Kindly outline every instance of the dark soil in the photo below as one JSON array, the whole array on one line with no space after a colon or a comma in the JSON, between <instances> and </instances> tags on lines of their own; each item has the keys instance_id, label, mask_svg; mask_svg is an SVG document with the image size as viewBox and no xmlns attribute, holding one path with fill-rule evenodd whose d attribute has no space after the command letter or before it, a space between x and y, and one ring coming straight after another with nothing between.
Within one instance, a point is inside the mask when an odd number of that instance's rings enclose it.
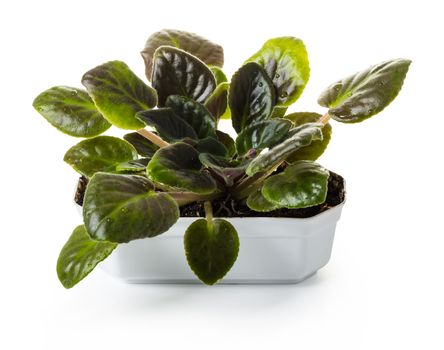
<instances>
[{"instance_id":1,"label":"dark soil","mask_svg":"<svg viewBox=\"0 0 444 350\"><path fill-rule=\"evenodd\" d=\"M299 209L288 209L284 208L268 212L256 212L247 207L246 202L241 202L233 200L218 200L212 201L213 211L213 215L216 217L276 217L305 218L317 215L322 212L343 202L345 198L345 186L344 179L336 173L330 172L330 175L328 183L328 191L326 200L323 204L307 208ZM196 202L180 208L180 213L181 217L205 217L204 206L204 202Z\"/></svg>"},{"instance_id":2,"label":"dark soil","mask_svg":"<svg viewBox=\"0 0 444 350\"><path fill-rule=\"evenodd\" d=\"M268 212L255 212L248 208L245 202L241 202L230 199L212 201L213 213L214 217L274 217L307 218L318 214L343 202L345 198L345 186L344 179L336 173L330 172L328 184L328 191L326 200L323 204L307 208L299 209L288 209L284 208ZM180 217L205 217L204 206L204 202L196 202L180 208ZM75 203L82 205L88 180L82 176L79 181L75 197Z\"/></svg>"}]
</instances>

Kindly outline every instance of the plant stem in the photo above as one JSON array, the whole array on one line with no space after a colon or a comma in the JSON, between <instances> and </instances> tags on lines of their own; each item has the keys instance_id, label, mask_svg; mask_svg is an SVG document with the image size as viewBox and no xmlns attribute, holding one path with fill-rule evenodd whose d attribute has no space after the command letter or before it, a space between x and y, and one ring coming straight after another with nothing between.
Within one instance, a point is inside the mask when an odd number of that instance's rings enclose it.
<instances>
[{"instance_id":1,"label":"plant stem","mask_svg":"<svg viewBox=\"0 0 444 350\"><path fill-rule=\"evenodd\" d=\"M161 148L171 145L169 143L165 141L157 135L145 129L140 129L136 132L138 133L142 136L146 138Z\"/></svg>"},{"instance_id":2,"label":"plant stem","mask_svg":"<svg viewBox=\"0 0 444 350\"><path fill-rule=\"evenodd\" d=\"M327 124L331 117L328 113L328 112L324 114L318 121L320 123L321 123L325 126Z\"/></svg>"}]
</instances>

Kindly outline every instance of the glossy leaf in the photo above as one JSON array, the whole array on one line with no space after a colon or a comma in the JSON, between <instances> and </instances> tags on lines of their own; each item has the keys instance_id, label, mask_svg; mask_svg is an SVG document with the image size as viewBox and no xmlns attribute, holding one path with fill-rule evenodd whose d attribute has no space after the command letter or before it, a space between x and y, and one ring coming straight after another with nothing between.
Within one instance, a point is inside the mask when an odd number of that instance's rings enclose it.
<instances>
[{"instance_id":1,"label":"glossy leaf","mask_svg":"<svg viewBox=\"0 0 444 350\"><path fill-rule=\"evenodd\" d=\"M217 66L210 65L208 66L215 77L217 86L225 82L228 82L228 80L225 74L221 68Z\"/></svg>"},{"instance_id":2,"label":"glossy leaf","mask_svg":"<svg viewBox=\"0 0 444 350\"><path fill-rule=\"evenodd\" d=\"M120 163L116 168L116 172L121 173L141 172L145 171L147 165L150 160L150 158L141 158L139 159L131 160L127 162Z\"/></svg>"},{"instance_id":3,"label":"glossy leaf","mask_svg":"<svg viewBox=\"0 0 444 350\"><path fill-rule=\"evenodd\" d=\"M302 147L308 146L313 140L322 140L322 124L312 123L307 123L294 129L293 135L271 149L267 152L261 154L251 161L246 171L249 176L259 172L272 170L288 157L288 156Z\"/></svg>"},{"instance_id":4,"label":"glossy leaf","mask_svg":"<svg viewBox=\"0 0 444 350\"><path fill-rule=\"evenodd\" d=\"M64 161L74 168L78 172L86 177L90 177L97 172L115 172L117 171L116 167L121 163L136 159L137 159L137 152L133 146L127 142L118 138L109 136L99 136L94 138L81 141L76 145L70 148L66 153L64 157Z\"/></svg>"},{"instance_id":5,"label":"glossy leaf","mask_svg":"<svg viewBox=\"0 0 444 350\"><path fill-rule=\"evenodd\" d=\"M259 152L263 149L267 148L277 143L283 139L289 131L292 124L290 121L281 119L270 119L257 122L248 126L241 131L236 140L237 151L239 155L243 155L251 149L255 149Z\"/></svg>"},{"instance_id":6,"label":"glossy leaf","mask_svg":"<svg viewBox=\"0 0 444 350\"><path fill-rule=\"evenodd\" d=\"M136 117L147 125L155 128L161 138L169 142L179 141L185 138L198 139L197 135L193 128L183 119L176 114L171 108L162 108L158 109L144 111L137 113Z\"/></svg>"},{"instance_id":7,"label":"glossy leaf","mask_svg":"<svg viewBox=\"0 0 444 350\"><path fill-rule=\"evenodd\" d=\"M234 75L230 84L229 99L229 105L231 112L232 123L235 130L239 132L247 126L255 122L269 118L272 112L276 100L274 87L272 82L262 67L252 61L241 67Z\"/></svg>"},{"instance_id":8,"label":"glossy leaf","mask_svg":"<svg viewBox=\"0 0 444 350\"><path fill-rule=\"evenodd\" d=\"M181 49L195 56L208 65L212 65L222 67L224 62L224 55L222 47L196 34L172 29L164 29L153 34L149 37L141 54L145 62L147 80L151 80L153 65L153 57L156 50L161 46L167 45Z\"/></svg>"},{"instance_id":9,"label":"glossy leaf","mask_svg":"<svg viewBox=\"0 0 444 350\"><path fill-rule=\"evenodd\" d=\"M217 139L224 145L228 152L229 157L230 156L232 156L236 153L236 149L235 142L228 134L223 132L219 130L216 130Z\"/></svg>"},{"instance_id":10,"label":"glossy leaf","mask_svg":"<svg viewBox=\"0 0 444 350\"><path fill-rule=\"evenodd\" d=\"M135 114L140 111L149 109L153 107L157 104L157 96L156 91L148 86L132 72L124 62L118 61L110 61L95 68L85 73L82 79L82 83L87 89L94 102L98 109L111 124L123 129L139 129L143 127L143 123L135 118Z\"/></svg>"},{"instance_id":11,"label":"glossy leaf","mask_svg":"<svg viewBox=\"0 0 444 350\"><path fill-rule=\"evenodd\" d=\"M281 208L281 206L275 203L273 203L267 200L262 194L261 189L259 189L248 196L247 201L247 206L251 209L258 212L267 212L275 210Z\"/></svg>"},{"instance_id":12,"label":"glossy leaf","mask_svg":"<svg viewBox=\"0 0 444 350\"><path fill-rule=\"evenodd\" d=\"M310 145L299 149L291 154L285 161L294 162L300 160L315 160L319 158L323 153L327 147L331 138L332 130L331 124L327 123L322 129L322 140L317 140L313 141ZM318 122L322 116L320 114L311 112L297 112L285 116L285 118L293 122L294 128L302 125L308 123ZM292 136L294 132L293 130L290 130L288 137Z\"/></svg>"},{"instance_id":13,"label":"glossy leaf","mask_svg":"<svg viewBox=\"0 0 444 350\"><path fill-rule=\"evenodd\" d=\"M224 145L219 141L216 139L212 137L207 137L207 138L199 140L194 147L199 153L210 153L214 155L220 156L224 156L223 157L228 155L228 151Z\"/></svg>"},{"instance_id":14,"label":"glossy leaf","mask_svg":"<svg viewBox=\"0 0 444 350\"><path fill-rule=\"evenodd\" d=\"M99 112L86 91L76 88L64 86L55 86L43 92L36 97L33 103L33 107L50 123L59 130L71 136L78 137L94 137L106 131L111 125Z\"/></svg>"},{"instance_id":15,"label":"glossy leaf","mask_svg":"<svg viewBox=\"0 0 444 350\"><path fill-rule=\"evenodd\" d=\"M228 95L229 83L220 83L216 88L205 103L205 106L211 114L217 122L225 113L227 109L228 105Z\"/></svg>"},{"instance_id":16,"label":"glossy leaf","mask_svg":"<svg viewBox=\"0 0 444 350\"><path fill-rule=\"evenodd\" d=\"M156 51L154 55L154 62L152 80L152 85L157 91L159 100L158 103L160 107L164 106L167 98L172 95L186 96L200 103L204 103L212 93L216 87L216 81L214 75L204 63L195 57L184 51L172 47L164 46L160 46Z\"/></svg>"},{"instance_id":17,"label":"glossy leaf","mask_svg":"<svg viewBox=\"0 0 444 350\"><path fill-rule=\"evenodd\" d=\"M100 242L92 240L86 231L84 225L77 226L60 252L57 263L57 271L58 277L63 286L68 289L73 287L88 275L96 266L99 263L109 256L117 246L117 244L108 242Z\"/></svg>"},{"instance_id":18,"label":"glossy leaf","mask_svg":"<svg viewBox=\"0 0 444 350\"><path fill-rule=\"evenodd\" d=\"M201 194L210 194L216 190L216 183L209 175L202 171L203 167L199 160L199 153L192 146L183 142L179 142L169 146L159 149L153 157L147 167L147 174L152 180L163 184L169 186Z\"/></svg>"},{"instance_id":19,"label":"glossy leaf","mask_svg":"<svg viewBox=\"0 0 444 350\"><path fill-rule=\"evenodd\" d=\"M295 102L302 93L309 79L310 71L307 52L304 43L299 39L292 37L278 37L267 41L259 51L247 60L249 62L256 62L262 66L272 80L277 92L277 106L288 106Z\"/></svg>"},{"instance_id":20,"label":"glossy leaf","mask_svg":"<svg viewBox=\"0 0 444 350\"><path fill-rule=\"evenodd\" d=\"M404 80L409 68L411 61L404 59L396 59L377 64L365 70L352 75L333 84L326 89L320 96L318 101L321 106L329 107L329 113L335 120L346 123L355 123L360 122L378 113L391 103L398 94L402 87Z\"/></svg>"},{"instance_id":21,"label":"glossy leaf","mask_svg":"<svg viewBox=\"0 0 444 350\"><path fill-rule=\"evenodd\" d=\"M151 158L152 156L159 148L158 146L154 144L149 140L138 133L136 132L132 132L134 133L129 133L123 136L123 138L133 146L142 157L146 157Z\"/></svg>"},{"instance_id":22,"label":"glossy leaf","mask_svg":"<svg viewBox=\"0 0 444 350\"><path fill-rule=\"evenodd\" d=\"M97 173L91 179L86 190L83 207L83 215L86 229L92 238L96 240L124 243L137 239L156 236L168 230L177 220L179 216L179 209L173 198L166 193L154 191L154 185L145 177L133 175L121 175L102 173Z\"/></svg>"},{"instance_id":23,"label":"glossy leaf","mask_svg":"<svg viewBox=\"0 0 444 350\"><path fill-rule=\"evenodd\" d=\"M193 128L199 138L203 138L211 136L215 137L216 121L205 106L187 97L175 95L170 95L166 102L166 106L170 108Z\"/></svg>"},{"instance_id":24,"label":"glossy leaf","mask_svg":"<svg viewBox=\"0 0 444 350\"><path fill-rule=\"evenodd\" d=\"M265 199L277 205L292 209L303 208L321 204L326 200L328 185L329 172L318 164L308 161L299 161L286 168L284 172L270 177L264 182L261 192Z\"/></svg>"},{"instance_id":25,"label":"glossy leaf","mask_svg":"<svg viewBox=\"0 0 444 350\"><path fill-rule=\"evenodd\" d=\"M239 250L239 240L238 235L235 229L228 221L221 219L215 219L208 221L204 219L198 219L190 225L186 231L184 238L184 243L187 261L192 270L201 281L208 285L212 285L225 276L234 264L237 258Z\"/></svg>"}]
</instances>

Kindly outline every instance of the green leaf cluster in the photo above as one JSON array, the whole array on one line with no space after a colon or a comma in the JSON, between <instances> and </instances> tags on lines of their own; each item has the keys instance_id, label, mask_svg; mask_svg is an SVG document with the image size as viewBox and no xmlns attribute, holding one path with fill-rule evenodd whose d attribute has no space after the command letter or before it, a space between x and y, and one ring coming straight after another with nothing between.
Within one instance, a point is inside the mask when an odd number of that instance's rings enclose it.
<instances>
[{"instance_id":1,"label":"green leaf cluster","mask_svg":"<svg viewBox=\"0 0 444 350\"><path fill-rule=\"evenodd\" d=\"M177 30L165 29L150 35L141 53L144 62L147 81L141 79L122 61L109 61L86 72L80 80L84 88L54 86L35 97L33 107L55 128L73 137L85 138L70 148L64 156L65 162L88 180L83 206L83 224L77 227L62 250L57 265L57 272L62 285L70 289L86 276L119 245L138 239L155 237L169 230L179 218L180 207L195 202L205 202L206 218L194 221L184 233L185 254L191 269L201 281L210 285L216 283L227 274L236 260L240 245L237 231L227 219L213 218L211 201L232 199L246 203L253 211L266 212L283 208L296 209L322 204L327 197L329 171L315 162L327 148L333 134L329 119L344 123L362 122L382 111L399 93L410 65L410 60L398 59L383 62L338 81L321 93L318 103L328 109L322 114L311 112L288 112L304 91L310 76L308 53L302 40L295 37L280 37L270 39L240 67L229 80L223 70L224 54L222 47L196 34ZM217 129L220 119L231 119L236 138ZM129 131L122 138L100 135L112 126Z\"/></svg>"}]
</instances>

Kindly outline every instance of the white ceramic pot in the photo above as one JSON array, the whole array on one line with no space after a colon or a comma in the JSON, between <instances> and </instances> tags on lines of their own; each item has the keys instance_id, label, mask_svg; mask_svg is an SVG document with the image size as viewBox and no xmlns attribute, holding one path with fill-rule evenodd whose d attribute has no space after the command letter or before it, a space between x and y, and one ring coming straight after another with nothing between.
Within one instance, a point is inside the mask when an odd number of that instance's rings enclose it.
<instances>
[{"instance_id":1,"label":"white ceramic pot","mask_svg":"<svg viewBox=\"0 0 444 350\"><path fill-rule=\"evenodd\" d=\"M228 218L239 234L240 244L239 254L237 260L232 268L219 284L297 283L309 277L326 264L330 259L336 224L340 217L344 202L315 216L307 218ZM201 283L190 269L187 263L183 246L183 236L187 228L196 218L179 218L176 224L171 227L168 231L154 238L142 239L119 245L111 255L99 265L103 270L120 279L130 283Z\"/></svg>"}]
</instances>

